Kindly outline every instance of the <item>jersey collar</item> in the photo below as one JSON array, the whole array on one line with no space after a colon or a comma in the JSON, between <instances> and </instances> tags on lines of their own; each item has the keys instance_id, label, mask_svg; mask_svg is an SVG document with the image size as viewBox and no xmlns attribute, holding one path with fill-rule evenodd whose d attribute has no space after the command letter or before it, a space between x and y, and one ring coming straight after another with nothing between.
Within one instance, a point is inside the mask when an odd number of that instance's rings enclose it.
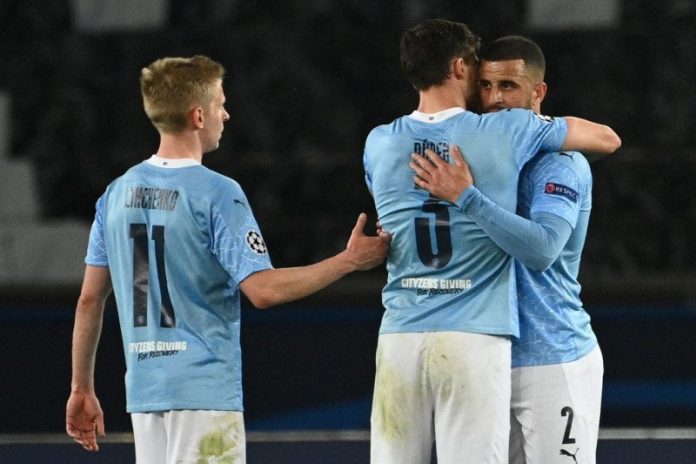
<instances>
[{"instance_id":1,"label":"jersey collar","mask_svg":"<svg viewBox=\"0 0 696 464\"><path fill-rule=\"evenodd\" d=\"M202 164L193 158L173 159L160 157L156 155L153 155L145 161L150 164L158 167L169 168L177 168L202 165Z\"/></svg>"},{"instance_id":2,"label":"jersey collar","mask_svg":"<svg viewBox=\"0 0 696 464\"><path fill-rule=\"evenodd\" d=\"M447 119L453 116L461 113L465 111L463 108L459 107L449 108L449 109L434 113L425 113L417 111L414 111L408 116L419 121L429 123L437 123Z\"/></svg>"}]
</instances>

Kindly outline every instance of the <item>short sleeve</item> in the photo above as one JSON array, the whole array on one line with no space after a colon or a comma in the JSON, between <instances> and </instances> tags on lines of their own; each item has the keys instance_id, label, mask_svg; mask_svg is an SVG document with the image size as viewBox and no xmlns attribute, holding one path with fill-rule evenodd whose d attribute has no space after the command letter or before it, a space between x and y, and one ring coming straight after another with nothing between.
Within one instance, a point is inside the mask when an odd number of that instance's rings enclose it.
<instances>
[{"instance_id":1,"label":"short sleeve","mask_svg":"<svg viewBox=\"0 0 696 464\"><path fill-rule=\"evenodd\" d=\"M108 260L104 237L104 225L103 221L104 215L105 195L102 195L98 200L96 204L96 208L95 217L90 232L86 258L85 259L85 263L93 266L106 267L109 265Z\"/></svg>"},{"instance_id":2,"label":"short sleeve","mask_svg":"<svg viewBox=\"0 0 696 464\"><path fill-rule=\"evenodd\" d=\"M584 192L579 174L569 164L561 162L559 156L569 156L561 153L545 153L539 162L531 166L530 171L525 171L524 176L530 177L523 180L521 184L532 191L526 193L531 200L530 209L530 216L534 218L534 214L547 213L553 214L567 221L574 228L577 222L582 201L581 196Z\"/></svg>"},{"instance_id":3,"label":"short sleeve","mask_svg":"<svg viewBox=\"0 0 696 464\"><path fill-rule=\"evenodd\" d=\"M374 130L368 135L366 140L363 157L363 164L365 173L364 178L369 192L373 195L373 190L372 175L370 163L368 158L373 142L372 142Z\"/></svg>"},{"instance_id":4,"label":"short sleeve","mask_svg":"<svg viewBox=\"0 0 696 464\"><path fill-rule=\"evenodd\" d=\"M238 284L252 273L272 268L268 250L248 201L240 187L224 187L222 194L217 196L212 205L212 251L220 263L227 272Z\"/></svg>"},{"instance_id":5,"label":"short sleeve","mask_svg":"<svg viewBox=\"0 0 696 464\"><path fill-rule=\"evenodd\" d=\"M513 109L504 111L509 119L507 122L514 133L513 144L516 150L516 158L519 169L539 152L556 152L560 150L567 136L568 127L566 119L539 115L530 110Z\"/></svg>"}]
</instances>

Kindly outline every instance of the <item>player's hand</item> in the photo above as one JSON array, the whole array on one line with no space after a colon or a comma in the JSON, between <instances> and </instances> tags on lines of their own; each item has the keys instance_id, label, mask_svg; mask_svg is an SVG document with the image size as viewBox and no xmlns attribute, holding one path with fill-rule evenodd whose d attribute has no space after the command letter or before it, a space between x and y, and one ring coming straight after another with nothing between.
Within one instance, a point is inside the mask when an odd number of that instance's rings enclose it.
<instances>
[{"instance_id":1,"label":"player's hand","mask_svg":"<svg viewBox=\"0 0 696 464\"><path fill-rule=\"evenodd\" d=\"M97 398L93 392L88 393L72 392L66 407L66 428L67 434L83 447L86 451L98 451L97 436L101 437L105 436L103 412Z\"/></svg>"},{"instance_id":2,"label":"player's hand","mask_svg":"<svg viewBox=\"0 0 696 464\"><path fill-rule=\"evenodd\" d=\"M364 230L367 220L367 215L361 212L347 244L346 249L357 270L367 270L376 267L384 261L389 251L391 239L391 235L379 227L377 236L371 236L365 235Z\"/></svg>"},{"instance_id":3,"label":"player's hand","mask_svg":"<svg viewBox=\"0 0 696 464\"><path fill-rule=\"evenodd\" d=\"M454 145L451 148L454 164L448 163L430 149L425 150L427 157L414 153L410 156L412 160L409 165L415 172L414 181L418 186L426 190L436 197L454 203L464 190L473 185L474 181L468 165L464 159L458 146Z\"/></svg>"}]
</instances>

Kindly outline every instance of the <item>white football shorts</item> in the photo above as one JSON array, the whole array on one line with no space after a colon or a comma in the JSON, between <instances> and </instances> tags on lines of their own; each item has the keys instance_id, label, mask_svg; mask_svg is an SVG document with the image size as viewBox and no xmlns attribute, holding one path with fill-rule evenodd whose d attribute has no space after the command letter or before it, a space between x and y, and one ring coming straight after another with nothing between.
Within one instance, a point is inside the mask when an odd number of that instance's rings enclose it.
<instances>
[{"instance_id":1,"label":"white football shorts","mask_svg":"<svg viewBox=\"0 0 696 464\"><path fill-rule=\"evenodd\" d=\"M131 414L134 433L136 464L196 464L202 462L233 462L237 464L246 464L245 432L242 412L235 411L180 410L166 412L136 413Z\"/></svg>"},{"instance_id":2,"label":"white football shorts","mask_svg":"<svg viewBox=\"0 0 696 464\"><path fill-rule=\"evenodd\" d=\"M596 347L591 353L576 361L550 365L523 367L512 369L512 396L511 409L510 464L595 464L601 405L603 370L603 360L600 348Z\"/></svg>"},{"instance_id":3,"label":"white football shorts","mask_svg":"<svg viewBox=\"0 0 696 464\"><path fill-rule=\"evenodd\" d=\"M508 463L511 346L508 337L460 332L387 333L379 336L376 360L376 377L371 417L371 464L430 464L434 440L438 464L470 464Z\"/></svg>"}]
</instances>

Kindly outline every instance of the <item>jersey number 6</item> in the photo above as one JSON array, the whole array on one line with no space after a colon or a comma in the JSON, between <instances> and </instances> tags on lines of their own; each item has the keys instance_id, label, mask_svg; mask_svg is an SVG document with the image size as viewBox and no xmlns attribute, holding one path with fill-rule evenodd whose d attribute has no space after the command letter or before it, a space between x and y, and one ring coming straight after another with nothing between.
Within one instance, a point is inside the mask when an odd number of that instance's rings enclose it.
<instances>
[{"instance_id":1,"label":"jersey number 6","mask_svg":"<svg viewBox=\"0 0 696 464\"><path fill-rule=\"evenodd\" d=\"M130 237L134 240L133 255L133 315L134 327L142 327L147 326L147 308L149 285L149 253L147 225L140 223L130 224ZM164 260L165 226L153 225L152 230L152 237L155 247L155 257L161 301L160 318L160 327L171 328L175 326L175 315L168 289Z\"/></svg>"}]
</instances>

